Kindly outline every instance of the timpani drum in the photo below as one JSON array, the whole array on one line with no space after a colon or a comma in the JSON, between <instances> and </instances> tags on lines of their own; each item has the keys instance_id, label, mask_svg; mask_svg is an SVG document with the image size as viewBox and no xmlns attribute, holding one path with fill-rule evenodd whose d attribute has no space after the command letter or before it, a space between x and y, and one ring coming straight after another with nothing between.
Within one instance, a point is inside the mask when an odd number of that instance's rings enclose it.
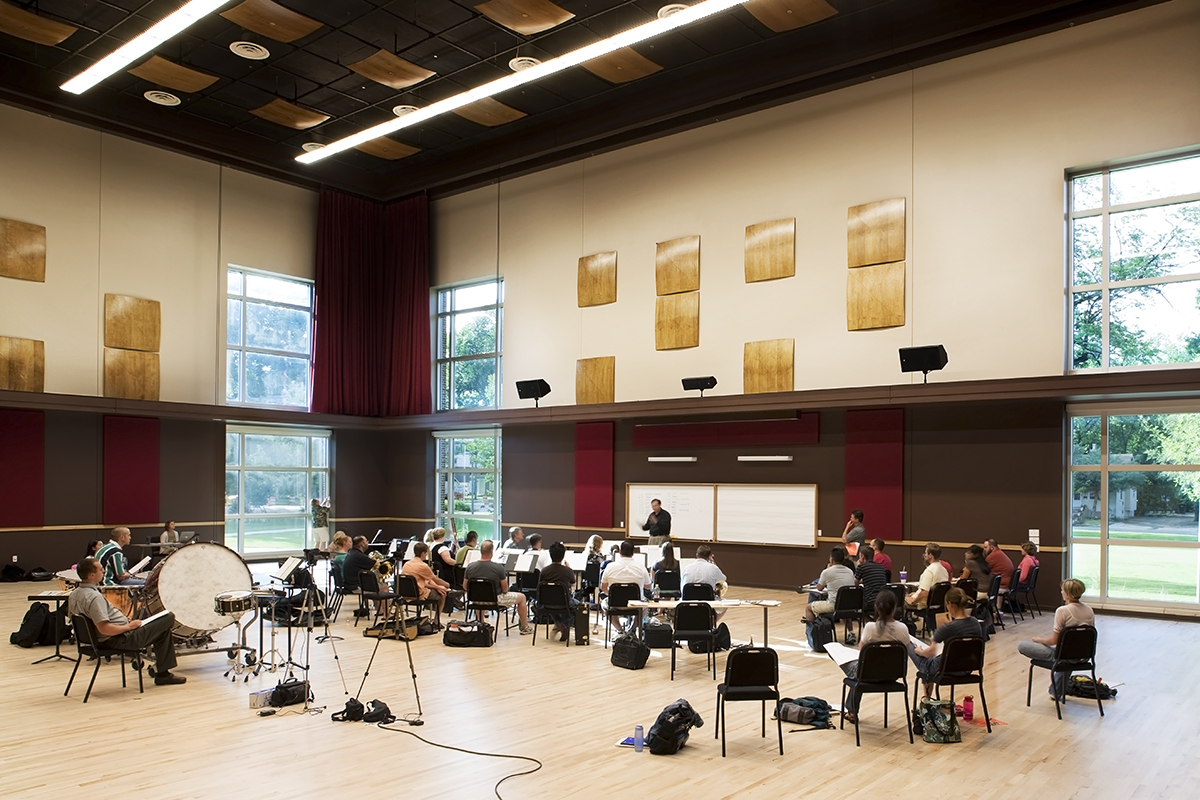
<instances>
[{"instance_id":1,"label":"timpani drum","mask_svg":"<svg viewBox=\"0 0 1200 800\"><path fill-rule=\"evenodd\" d=\"M134 591L140 587L114 585L110 586L101 585L97 587L106 600L129 619L133 619L135 606L134 597Z\"/></svg>"},{"instance_id":2,"label":"timpani drum","mask_svg":"<svg viewBox=\"0 0 1200 800\"><path fill-rule=\"evenodd\" d=\"M217 610L213 600L218 594L251 591L252 578L249 568L235 551L219 543L202 542L187 545L172 553L155 567L148 579L143 591L144 607L151 614L167 609L175 615L176 623L173 632L177 637L185 639L218 631L234 623L234 619Z\"/></svg>"}]
</instances>

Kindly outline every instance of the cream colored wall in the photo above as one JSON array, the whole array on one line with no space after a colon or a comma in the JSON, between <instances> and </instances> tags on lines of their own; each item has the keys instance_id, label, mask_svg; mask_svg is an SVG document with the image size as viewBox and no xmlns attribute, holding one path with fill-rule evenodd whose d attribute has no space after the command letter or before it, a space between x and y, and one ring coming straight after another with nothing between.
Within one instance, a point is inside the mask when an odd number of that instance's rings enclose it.
<instances>
[{"instance_id":1,"label":"cream colored wall","mask_svg":"<svg viewBox=\"0 0 1200 800\"><path fill-rule=\"evenodd\" d=\"M506 283L504 405L520 406L514 380L544 376L555 389L545 403L573 403L575 358L615 355L617 401L679 396L681 376L715 374L720 382L713 393L740 394L743 342L771 338L796 338L796 389L887 384L920 379L899 373L896 349L911 344L945 343L951 360L939 381L1061 374L1064 360L1064 169L1200 144L1200 0L1186 0L1149 8L717 124L439 201L434 205L434 284L491 276L498 265ZM846 207L889 197L908 198L907 325L887 331L845 331ZM671 352L654 351L654 243L693 233L701 236L701 347ZM742 252L745 225L793 215L797 220L797 276L791 280L745 285ZM577 309L574 274L579 255L618 250L618 301L610 307Z\"/></svg>"},{"instance_id":2,"label":"cream colored wall","mask_svg":"<svg viewBox=\"0 0 1200 800\"><path fill-rule=\"evenodd\" d=\"M222 403L224 275L227 262L308 278L314 277L316 194L6 106L0 106L0 216L47 227L47 264L45 284L0 278L0 334L46 341L46 392L103 395L103 294L128 294L161 302L160 398L168 402Z\"/></svg>"}]
</instances>

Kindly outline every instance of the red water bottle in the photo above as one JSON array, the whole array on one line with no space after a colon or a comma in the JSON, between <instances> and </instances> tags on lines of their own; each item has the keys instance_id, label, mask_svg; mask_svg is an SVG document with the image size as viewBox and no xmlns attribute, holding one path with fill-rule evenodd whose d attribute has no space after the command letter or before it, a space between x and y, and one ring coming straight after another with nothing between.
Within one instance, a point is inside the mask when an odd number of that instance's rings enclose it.
<instances>
[{"instance_id":1,"label":"red water bottle","mask_svg":"<svg viewBox=\"0 0 1200 800\"><path fill-rule=\"evenodd\" d=\"M969 721L973 719L973 697L969 695L964 697L962 705L963 713L963 718L965 721Z\"/></svg>"}]
</instances>

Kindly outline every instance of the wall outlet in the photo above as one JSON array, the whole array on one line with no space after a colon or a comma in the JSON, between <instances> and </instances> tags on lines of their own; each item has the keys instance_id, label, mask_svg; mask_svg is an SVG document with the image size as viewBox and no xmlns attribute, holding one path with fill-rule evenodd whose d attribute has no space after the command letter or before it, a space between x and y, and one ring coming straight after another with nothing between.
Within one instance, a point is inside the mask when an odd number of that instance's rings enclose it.
<instances>
[{"instance_id":1,"label":"wall outlet","mask_svg":"<svg viewBox=\"0 0 1200 800\"><path fill-rule=\"evenodd\" d=\"M12 557L12 562L16 563L18 560L18 556L14 554Z\"/></svg>"}]
</instances>

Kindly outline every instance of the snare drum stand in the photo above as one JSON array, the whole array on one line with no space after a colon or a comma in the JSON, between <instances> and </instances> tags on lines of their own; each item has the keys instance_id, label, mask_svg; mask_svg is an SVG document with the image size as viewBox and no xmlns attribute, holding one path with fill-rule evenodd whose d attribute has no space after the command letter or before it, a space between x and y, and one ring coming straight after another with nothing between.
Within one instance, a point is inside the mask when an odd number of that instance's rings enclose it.
<instances>
[{"instance_id":1,"label":"snare drum stand","mask_svg":"<svg viewBox=\"0 0 1200 800\"><path fill-rule=\"evenodd\" d=\"M264 670L274 673L284 662L283 653L276 648L277 622L277 606L281 596L276 590L272 589L270 602L271 614L271 646L269 650L263 649L263 623L266 617L260 614L259 621L260 645L260 656L254 672L255 678Z\"/></svg>"}]
</instances>

